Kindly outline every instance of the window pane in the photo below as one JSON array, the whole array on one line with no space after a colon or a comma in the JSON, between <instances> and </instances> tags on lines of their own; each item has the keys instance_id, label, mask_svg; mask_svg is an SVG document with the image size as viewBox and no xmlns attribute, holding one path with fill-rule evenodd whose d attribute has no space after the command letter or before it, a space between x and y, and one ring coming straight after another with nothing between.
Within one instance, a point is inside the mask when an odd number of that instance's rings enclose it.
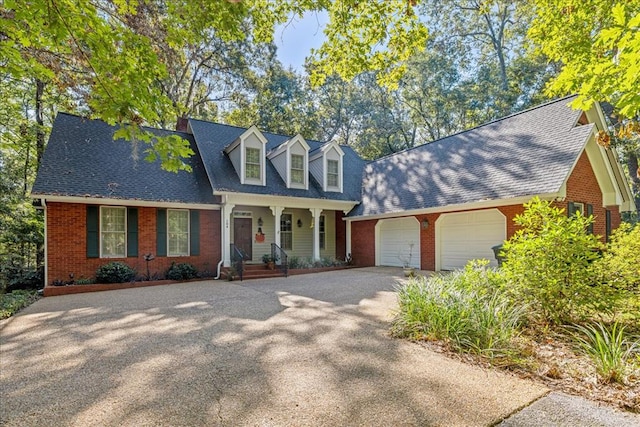
<instances>
[{"instance_id":1,"label":"window pane","mask_svg":"<svg viewBox=\"0 0 640 427\"><path fill-rule=\"evenodd\" d=\"M291 155L291 181L294 183L299 183L304 184L304 156L300 155Z\"/></svg>"},{"instance_id":2,"label":"window pane","mask_svg":"<svg viewBox=\"0 0 640 427\"><path fill-rule=\"evenodd\" d=\"M126 208L122 207L102 207L101 212L100 224L101 232L101 251L102 257L126 257Z\"/></svg>"},{"instance_id":3,"label":"window pane","mask_svg":"<svg viewBox=\"0 0 640 427\"><path fill-rule=\"evenodd\" d=\"M246 148L246 155L245 168L246 178L260 179L260 150L255 148Z\"/></svg>"},{"instance_id":4,"label":"window pane","mask_svg":"<svg viewBox=\"0 0 640 427\"><path fill-rule=\"evenodd\" d=\"M319 222L319 243L320 249L325 249L325 216L321 214Z\"/></svg>"},{"instance_id":5,"label":"window pane","mask_svg":"<svg viewBox=\"0 0 640 427\"><path fill-rule=\"evenodd\" d=\"M338 161L334 160L327 160L327 185L331 187L339 187L338 170Z\"/></svg>"},{"instance_id":6,"label":"window pane","mask_svg":"<svg viewBox=\"0 0 640 427\"><path fill-rule=\"evenodd\" d=\"M281 248L285 250L292 250L292 214L281 214Z\"/></svg>"},{"instance_id":7,"label":"window pane","mask_svg":"<svg viewBox=\"0 0 640 427\"><path fill-rule=\"evenodd\" d=\"M182 256L189 255L189 211L183 210L167 210L168 232L168 256Z\"/></svg>"}]
</instances>

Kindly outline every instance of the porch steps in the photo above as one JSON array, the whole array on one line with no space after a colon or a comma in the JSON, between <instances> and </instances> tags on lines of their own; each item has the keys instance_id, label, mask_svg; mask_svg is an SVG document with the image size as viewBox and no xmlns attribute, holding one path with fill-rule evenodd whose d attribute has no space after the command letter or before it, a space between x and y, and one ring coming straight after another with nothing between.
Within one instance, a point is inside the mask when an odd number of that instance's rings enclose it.
<instances>
[{"instance_id":1,"label":"porch steps","mask_svg":"<svg viewBox=\"0 0 640 427\"><path fill-rule=\"evenodd\" d=\"M245 264L243 272L243 280L259 279L266 278L284 277L284 273L278 269L272 270L268 269L265 264ZM228 280L229 274L229 267L224 267L221 271L221 277ZM241 278L237 277L233 280L238 280Z\"/></svg>"}]
</instances>

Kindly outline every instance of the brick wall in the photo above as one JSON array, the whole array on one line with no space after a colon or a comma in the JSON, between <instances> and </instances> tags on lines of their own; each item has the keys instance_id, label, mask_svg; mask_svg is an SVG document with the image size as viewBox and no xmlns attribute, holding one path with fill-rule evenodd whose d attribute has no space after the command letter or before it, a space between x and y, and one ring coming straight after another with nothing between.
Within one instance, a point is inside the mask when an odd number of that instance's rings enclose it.
<instances>
[{"instance_id":1,"label":"brick wall","mask_svg":"<svg viewBox=\"0 0 640 427\"><path fill-rule=\"evenodd\" d=\"M351 225L351 246L353 262L356 266L362 267L375 265L375 226L378 220L367 220L363 221L353 221Z\"/></svg>"},{"instance_id":2,"label":"brick wall","mask_svg":"<svg viewBox=\"0 0 640 427\"><path fill-rule=\"evenodd\" d=\"M58 203L49 202L47 206L47 235L48 255L47 264L49 285L55 280L69 281L69 274L73 274L75 279L86 278L95 278L95 273L98 267L112 261L121 261L134 268L141 274L146 274L146 263L142 256L147 253L156 254L156 207L138 207L138 256L123 258L86 258L86 204ZM151 274L157 273L163 275L172 263L191 263L200 271L214 272L221 257L220 248L220 211L200 211L200 255L183 257L158 257L149 263Z\"/></svg>"},{"instance_id":3,"label":"brick wall","mask_svg":"<svg viewBox=\"0 0 640 427\"><path fill-rule=\"evenodd\" d=\"M421 260L420 265L422 270L435 270L436 253L435 252L435 222L441 214L437 213L436 214L418 215L416 217L420 224L426 219L429 223L428 227L425 230L421 225L420 230L420 252Z\"/></svg>"}]
</instances>

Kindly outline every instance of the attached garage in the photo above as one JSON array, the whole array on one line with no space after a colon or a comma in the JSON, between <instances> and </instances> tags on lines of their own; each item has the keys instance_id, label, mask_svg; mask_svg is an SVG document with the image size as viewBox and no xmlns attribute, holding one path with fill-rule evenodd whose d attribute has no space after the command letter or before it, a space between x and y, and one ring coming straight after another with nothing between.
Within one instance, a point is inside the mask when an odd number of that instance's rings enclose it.
<instances>
[{"instance_id":1,"label":"attached garage","mask_svg":"<svg viewBox=\"0 0 640 427\"><path fill-rule=\"evenodd\" d=\"M407 217L403 218L386 219L378 221L376 228L376 265L385 266L403 266L405 260L410 262L410 266L420 269L420 229L419 223L415 217Z\"/></svg>"},{"instance_id":2,"label":"attached garage","mask_svg":"<svg viewBox=\"0 0 640 427\"><path fill-rule=\"evenodd\" d=\"M445 214L441 215L436 222L436 270L451 270L463 268L468 261L474 259L487 259L491 261L491 265L498 266L491 248L496 245L501 244L506 238L506 218L498 209Z\"/></svg>"}]
</instances>

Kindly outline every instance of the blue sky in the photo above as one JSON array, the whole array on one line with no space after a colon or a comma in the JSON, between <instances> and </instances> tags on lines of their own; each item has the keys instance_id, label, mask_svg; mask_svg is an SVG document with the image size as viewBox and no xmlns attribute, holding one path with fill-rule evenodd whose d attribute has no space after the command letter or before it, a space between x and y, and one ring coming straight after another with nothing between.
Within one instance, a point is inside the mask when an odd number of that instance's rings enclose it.
<instances>
[{"instance_id":1,"label":"blue sky","mask_svg":"<svg viewBox=\"0 0 640 427\"><path fill-rule=\"evenodd\" d=\"M276 27L274 35L274 41L278 48L278 57L285 67L291 66L298 71L302 72L306 56L308 56L311 48L319 48L324 38L323 29L328 19L328 15L324 12L320 13L314 12L305 14L302 19L296 18L283 25Z\"/></svg>"}]
</instances>

